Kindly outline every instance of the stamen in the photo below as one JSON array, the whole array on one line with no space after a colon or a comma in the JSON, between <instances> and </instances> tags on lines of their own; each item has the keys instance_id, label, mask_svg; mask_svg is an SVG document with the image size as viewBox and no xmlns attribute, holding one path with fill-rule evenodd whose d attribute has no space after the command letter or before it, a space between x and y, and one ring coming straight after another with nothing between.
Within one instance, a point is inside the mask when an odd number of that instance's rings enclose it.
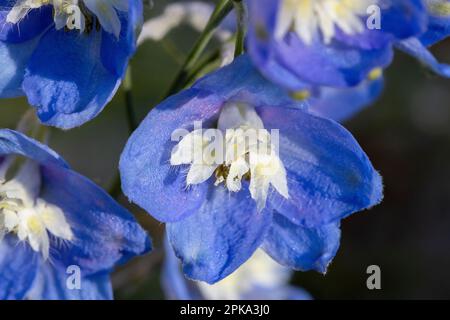
<instances>
[{"instance_id":1,"label":"stamen","mask_svg":"<svg viewBox=\"0 0 450 320\"><path fill-rule=\"evenodd\" d=\"M40 174L39 167L35 162L28 160L23 163L16 176L5 182L0 179L0 240L1 242L5 234L11 233L16 235L19 240L27 242L35 252L40 252L45 260L49 255L49 239L50 234L59 239L70 241L74 238L71 228L66 219L62 210L55 206L38 197L39 191L34 188L40 189ZM4 161L10 166L15 161ZM7 168L1 168L7 171Z\"/></svg>"},{"instance_id":2,"label":"stamen","mask_svg":"<svg viewBox=\"0 0 450 320\"><path fill-rule=\"evenodd\" d=\"M43 6L49 5L53 5L53 13L56 29L63 29L67 32L76 29L83 33L90 33L94 31L100 32L102 29L113 34L118 38L121 31L121 22L117 12L123 12L128 10L128 0L95 0L98 2L90 2L86 3L82 0L22 0L17 2L7 16L7 22L15 24L19 23L31 10L37 9Z\"/></svg>"},{"instance_id":3,"label":"stamen","mask_svg":"<svg viewBox=\"0 0 450 320\"><path fill-rule=\"evenodd\" d=\"M214 185L218 186L222 184L231 192L240 192L242 188L242 181L248 181L250 194L257 204L258 211L264 209L270 185L285 198L289 198L285 169L275 150L275 146L272 135L264 128L262 120L253 108L247 105L233 103L225 106L222 110L218 123L219 129L209 129L217 135L212 142L203 135L201 130L195 130L182 139L172 152L171 165L191 165L186 180L186 185L203 183L213 175L216 179ZM225 152L214 152L221 149ZM216 142L220 146L213 146Z\"/></svg>"},{"instance_id":4,"label":"stamen","mask_svg":"<svg viewBox=\"0 0 450 320\"><path fill-rule=\"evenodd\" d=\"M281 0L275 35L279 39L283 39L287 33L291 31L295 32L304 43L310 44L321 35L323 41L328 44L334 38L337 28L347 35L352 35L364 32L365 26L364 17L367 16L367 10L371 5L376 4L380 0Z\"/></svg>"}]
</instances>

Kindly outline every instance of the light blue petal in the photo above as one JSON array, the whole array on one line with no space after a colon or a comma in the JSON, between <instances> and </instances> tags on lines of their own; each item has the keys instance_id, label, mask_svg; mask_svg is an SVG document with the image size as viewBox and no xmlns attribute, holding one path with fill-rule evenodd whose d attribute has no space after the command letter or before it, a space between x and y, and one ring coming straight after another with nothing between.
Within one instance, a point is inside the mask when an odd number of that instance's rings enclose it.
<instances>
[{"instance_id":1,"label":"light blue petal","mask_svg":"<svg viewBox=\"0 0 450 320\"><path fill-rule=\"evenodd\" d=\"M79 289L68 286L68 284L72 284L69 277L73 274L72 273L67 273L66 269L53 266L48 262L42 263L36 278L33 284L33 288L27 293L27 298L33 300L113 300L113 294L109 274L102 274L85 277L81 276Z\"/></svg>"},{"instance_id":2,"label":"light blue petal","mask_svg":"<svg viewBox=\"0 0 450 320\"><path fill-rule=\"evenodd\" d=\"M35 38L26 42L15 44L8 43L0 41L0 98L10 98L20 96L24 94L22 90L22 84L26 66L31 55L35 49L38 43L38 38Z\"/></svg>"},{"instance_id":3,"label":"light blue petal","mask_svg":"<svg viewBox=\"0 0 450 320\"><path fill-rule=\"evenodd\" d=\"M64 32L50 29L41 39L28 64L23 84L23 89L27 96L30 104L37 108L37 113L40 119L44 124L58 127L64 129L70 129L81 125L98 115L114 95L120 84L120 79L105 69L100 58L101 32L92 32L88 35L80 36L76 31Z\"/></svg>"},{"instance_id":4,"label":"light blue petal","mask_svg":"<svg viewBox=\"0 0 450 320\"><path fill-rule=\"evenodd\" d=\"M38 254L32 251L31 247L26 243L15 240L16 237L7 236L2 240L0 240L0 300L20 300L25 298L27 292L31 287L37 273L39 258Z\"/></svg>"},{"instance_id":5,"label":"light blue petal","mask_svg":"<svg viewBox=\"0 0 450 320\"><path fill-rule=\"evenodd\" d=\"M436 59L428 49L416 38L412 38L401 42L396 45L401 50L417 59L427 67L437 74L444 77L450 77L450 65L442 63L436 60Z\"/></svg>"},{"instance_id":6,"label":"light blue petal","mask_svg":"<svg viewBox=\"0 0 450 320\"><path fill-rule=\"evenodd\" d=\"M326 272L328 266L334 257L339 247L341 231L340 233L339 223L333 223L315 228L305 228L294 224L282 215L278 214L274 214L273 223L271 228L267 235L262 247L269 255L279 263L285 266L298 270L304 271L315 270L322 273Z\"/></svg>"},{"instance_id":7,"label":"light blue petal","mask_svg":"<svg viewBox=\"0 0 450 320\"><path fill-rule=\"evenodd\" d=\"M68 168L67 163L55 152L46 146L16 131L7 129L0 129L0 156L4 156L12 154L20 155L34 160L42 164L50 164Z\"/></svg>"},{"instance_id":8,"label":"light blue petal","mask_svg":"<svg viewBox=\"0 0 450 320\"><path fill-rule=\"evenodd\" d=\"M310 102L311 106L309 110L311 113L319 116L332 119L339 122L344 122L375 102L378 97L382 94L384 86L384 82L382 77L375 80L367 80L356 87L348 88L336 88L324 87L320 89L320 93L317 98L313 98Z\"/></svg>"},{"instance_id":9,"label":"light blue petal","mask_svg":"<svg viewBox=\"0 0 450 320\"><path fill-rule=\"evenodd\" d=\"M190 278L207 282L212 284L226 277L252 256L254 252L261 244L271 223L272 216L269 210L258 212L248 190L232 194L223 187L218 188L211 185L205 201L196 213L179 222L167 223L167 233L176 255L181 259L184 273Z\"/></svg>"},{"instance_id":10,"label":"light blue petal","mask_svg":"<svg viewBox=\"0 0 450 320\"><path fill-rule=\"evenodd\" d=\"M382 200L382 185L381 178L375 170L367 156L350 133L340 125L331 120L314 116L300 110L265 107L256 109L264 123L266 130L279 130L280 139L279 144L280 157L286 169L289 192L289 199L284 198L276 192L269 193L269 202L276 210L290 219L295 223L308 227L320 226L343 218L353 213L374 206Z\"/></svg>"},{"instance_id":11,"label":"light blue petal","mask_svg":"<svg viewBox=\"0 0 450 320\"><path fill-rule=\"evenodd\" d=\"M249 55L241 55L233 61L233 63L222 68L215 72L213 72L196 82L192 87L212 92L220 96L226 101L242 101L253 106L264 106L300 108L307 108L304 102L293 100L287 91L278 86L274 85L262 76L254 66L251 61Z\"/></svg>"},{"instance_id":12,"label":"light blue petal","mask_svg":"<svg viewBox=\"0 0 450 320\"><path fill-rule=\"evenodd\" d=\"M138 0L130 0L128 4L129 8L127 14L119 14L122 27L119 41L113 34L103 31L102 38L101 58L104 66L112 73L119 77L123 77L127 67L130 58L134 53L136 49L136 35L139 33L137 29L141 27L143 16L143 8L142 1Z\"/></svg>"},{"instance_id":13,"label":"light blue petal","mask_svg":"<svg viewBox=\"0 0 450 320\"><path fill-rule=\"evenodd\" d=\"M46 201L55 205L62 209L69 224L74 234L74 240L68 243L62 244L56 240L52 241L52 247L57 249L51 257L66 267L72 265L80 266L85 276L99 272L110 271L115 265L124 263L135 256L148 252L151 248L150 239L129 211L122 207L103 190L86 178L69 169L53 166L42 166L41 171L43 184L40 196Z\"/></svg>"},{"instance_id":14,"label":"light blue petal","mask_svg":"<svg viewBox=\"0 0 450 320\"><path fill-rule=\"evenodd\" d=\"M165 256L161 280L161 283L167 298L171 300L197 300L201 298L198 291L194 283L185 278L182 272L180 262L177 258L166 236L164 242Z\"/></svg>"},{"instance_id":15,"label":"light blue petal","mask_svg":"<svg viewBox=\"0 0 450 320\"><path fill-rule=\"evenodd\" d=\"M390 45L376 49L367 50L359 49L339 43L334 43L327 45L320 42L315 42L310 45L306 45L301 42L296 35L289 33L285 42L280 42L277 46L277 50L280 57L280 62L285 68L289 68L298 78L305 82L326 86L345 87L357 85L366 78L370 71L377 67L386 67L391 63L393 56L393 51Z\"/></svg>"}]
</instances>

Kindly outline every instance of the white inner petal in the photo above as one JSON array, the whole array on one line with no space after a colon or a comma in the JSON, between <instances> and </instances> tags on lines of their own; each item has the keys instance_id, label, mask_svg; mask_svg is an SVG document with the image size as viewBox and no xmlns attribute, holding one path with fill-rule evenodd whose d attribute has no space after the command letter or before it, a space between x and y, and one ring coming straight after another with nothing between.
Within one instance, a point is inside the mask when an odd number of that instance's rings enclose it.
<instances>
[{"instance_id":1,"label":"white inner petal","mask_svg":"<svg viewBox=\"0 0 450 320\"><path fill-rule=\"evenodd\" d=\"M39 8L46 5L53 5L54 9L54 19L56 29L68 28L69 29L76 29L82 32L96 28L97 21L106 32L113 34L118 38L120 34L122 26L119 18L118 11L124 12L128 11L128 0L19 0L7 15L7 22L13 23L17 23L27 15L31 10Z\"/></svg>"},{"instance_id":2,"label":"white inner petal","mask_svg":"<svg viewBox=\"0 0 450 320\"><path fill-rule=\"evenodd\" d=\"M231 192L241 192L243 180L250 180L249 189L251 196L256 202L258 211L263 210L271 187L285 198L289 198L288 188L285 168L277 153L271 133L264 128L263 122L253 107L240 103L229 103L222 109L218 122L218 129L211 129L204 131L200 129L195 130L185 136L173 149L170 161L172 166L189 165L186 180L188 186L206 182L212 175L216 177L215 186L223 184Z\"/></svg>"},{"instance_id":3,"label":"white inner petal","mask_svg":"<svg viewBox=\"0 0 450 320\"><path fill-rule=\"evenodd\" d=\"M20 168L17 174L11 179L6 181L4 175L0 177L0 242L7 233L16 234L19 240L28 242L32 249L37 252L41 252L45 260L49 257L50 242L49 237L51 235L60 239L69 241L73 240L73 235L72 230L64 215L63 211L58 207L45 201L39 197L41 182L39 166L31 160L27 160ZM13 157L9 157L0 165L0 170L6 171L18 160Z\"/></svg>"},{"instance_id":4,"label":"white inner petal","mask_svg":"<svg viewBox=\"0 0 450 320\"><path fill-rule=\"evenodd\" d=\"M363 32L367 24L364 19L367 15L367 11L370 6L378 3L379 0L280 0L280 5L275 33L276 38L281 39L292 30L300 37L304 43L311 44L315 38L316 40L320 35L325 43L330 43L336 32L336 28L338 28L347 35L354 35Z\"/></svg>"}]
</instances>

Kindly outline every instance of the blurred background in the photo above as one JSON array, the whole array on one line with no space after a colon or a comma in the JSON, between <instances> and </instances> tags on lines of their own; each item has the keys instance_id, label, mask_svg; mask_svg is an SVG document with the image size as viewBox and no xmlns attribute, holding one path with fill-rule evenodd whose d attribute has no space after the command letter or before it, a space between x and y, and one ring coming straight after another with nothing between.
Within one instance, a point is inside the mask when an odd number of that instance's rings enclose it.
<instances>
[{"instance_id":1,"label":"blurred background","mask_svg":"<svg viewBox=\"0 0 450 320\"><path fill-rule=\"evenodd\" d=\"M326 276L314 272L296 273L292 282L306 289L317 299L419 299L450 299L450 278L447 273L450 268L450 81L431 75L410 57L397 52L394 63L386 72L386 87L382 98L345 125L354 135L384 178L385 198L382 204L368 211L351 216L342 223L343 236L340 249ZM65 132L52 129L50 145L68 161L74 169L87 176L108 191L116 180L119 157L129 135L124 102L126 97L121 89L115 98L97 118L80 128ZM175 29L161 42L146 41L132 60L133 96L137 117L141 120L163 97L198 35L193 29L184 25ZM164 254L160 242L165 227L122 197L121 202L132 210L154 239L155 249L152 254L138 258L115 272L113 277L116 299L164 299L160 284L160 272ZM0 100L0 128L15 128L19 119L29 107L25 99ZM381 267L381 290L369 291L366 286L366 267L374 264ZM443 61L450 62L450 40L433 48L433 52ZM159 0L146 8L146 17L157 16L170 1Z\"/></svg>"}]
</instances>

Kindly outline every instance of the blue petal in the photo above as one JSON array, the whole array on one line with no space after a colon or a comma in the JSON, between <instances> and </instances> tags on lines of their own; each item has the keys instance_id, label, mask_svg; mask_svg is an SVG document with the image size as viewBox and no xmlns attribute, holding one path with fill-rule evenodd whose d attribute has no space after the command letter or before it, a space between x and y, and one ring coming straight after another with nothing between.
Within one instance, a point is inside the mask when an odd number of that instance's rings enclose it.
<instances>
[{"instance_id":1,"label":"blue petal","mask_svg":"<svg viewBox=\"0 0 450 320\"><path fill-rule=\"evenodd\" d=\"M298 78L308 82L326 86L336 86L343 87L356 85L363 81L374 68L387 66L392 62L393 52L391 46L387 45L378 49L365 50L359 49L337 42L333 42L329 45L325 45L320 42L316 42L310 45L303 44L295 34L291 33L287 35L285 42L278 43L276 49L280 56L280 61L285 67L290 69Z\"/></svg>"},{"instance_id":2,"label":"blue petal","mask_svg":"<svg viewBox=\"0 0 450 320\"><path fill-rule=\"evenodd\" d=\"M197 211L196 213L179 222L167 224L167 231L170 242L174 248L176 256L181 259L184 273L190 278L207 282L212 284L226 277L252 256L254 252L261 244L271 223L272 216L268 209L258 213L248 191L244 191L232 194L222 187L215 187L211 185L207 199Z\"/></svg>"},{"instance_id":3,"label":"blue petal","mask_svg":"<svg viewBox=\"0 0 450 320\"><path fill-rule=\"evenodd\" d=\"M98 272L109 271L117 264L124 263L134 256L146 253L151 247L150 239L131 214L121 206L104 191L86 178L68 169L54 166L42 166L41 171L43 184L41 194L42 199L61 208L74 234L74 240L63 245L55 239L51 242L52 247L57 249L51 258L60 261L63 266L76 265L80 266L85 276Z\"/></svg>"},{"instance_id":4,"label":"blue petal","mask_svg":"<svg viewBox=\"0 0 450 320\"><path fill-rule=\"evenodd\" d=\"M401 42L396 45L401 50L417 59L437 74L444 77L450 77L450 65L442 63L436 60L436 59L428 49L416 38L412 38Z\"/></svg>"},{"instance_id":5,"label":"blue petal","mask_svg":"<svg viewBox=\"0 0 450 320\"><path fill-rule=\"evenodd\" d=\"M343 127L331 120L314 116L300 110L265 107L256 109L268 130L278 129L280 137L279 146L280 157L286 167L290 199L287 200L276 192L269 193L269 201L276 210L290 219L295 223L308 227L320 226L345 217L353 213L373 206L381 201L382 195L382 187L381 178L375 170L367 156L349 132Z\"/></svg>"},{"instance_id":6,"label":"blue petal","mask_svg":"<svg viewBox=\"0 0 450 320\"><path fill-rule=\"evenodd\" d=\"M30 58L38 43L39 38L35 38L26 42L15 44L7 43L0 41L0 98L10 98L20 96L24 94L22 90L22 84L25 73L25 69Z\"/></svg>"},{"instance_id":7,"label":"blue petal","mask_svg":"<svg viewBox=\"0 0 450 320\"><path fill-rule=\"evenodd\" d=\"M11 1L2 0L0 3L0 98L9 98L24 95L21 88L26 66L31 55L38 43L39 37L53 22L52 14L52 10L50 6L46 6L38 10L33 10L23 19L17 24L6 23L6 18L13 5Z\"/></svg>"},{"instance_id":8,"label":"blue petal","mask_svg":"<svg viewBox=\"0 0 450 320\"><path fill-rule=\"evenodd\" d=\"M171 141L171 135L177 129L186 129L191 132L194 121L203 121L204 128L215 119L217 119L223 100L208 92L202 92L196 89L190 89L168 99L154 109L140 125L130 138L122 154L120 162L120 170L122 182L122 189L129 199L143 208L157 219L164 222L170 222L177 221L197 211L205 199L207 188L206 184L201 184L186 189L186 175L170 165L170 154L177 142Z\"/></svg>"},{"instance_id":9,"label":"blue petal","mask_svg":"<svg viewBox=\"0 0 450 320\"><path fill-rule=\"evenodd\" d=\"M450 16L446 12L444 15L437 13L432 12L429 7L428 27L426 32L419 37L420 41L427 47L435 44L447 38L450 34Z\"/></svg>"},{"instance_id":10,"label":"blue petal","mask_svg":"<svg viewBox=\"0 0 450 320\"><path fill-rule=\"evenodd\" d=\"M80 283L80 289L72 288L67 287L67 283L71 274L66 273L66 269L57 267L47 262L41 264L40 268L33 285L32 289L28 292L27 297L32 300L113 300L113 294L109 274L102 274L85 277L81 276Z\"/></svg>"},{"instance_id":11,"label":"blue petal","mask_svg":"<svg viewBox=\"0 0 450 320\"><path fill-rule=\"evenodd\" d=\"M16 24L6 22L6 18L14 3L9 0L2 0L0 3L0 41L11 43L21 43L32 39L38 36L53 24L52 5L44 6L36 10L31 10L21 21Z\"/></svg>"},{"instance_id":12,"label":"blue petal","mask_svg":"<svg viewBox=\"0 0 450 320\"><path fill-rule=\"evenodd\" d=\"M42 164L50 164L63 167L68 167L65 161L55 152L46 146L30 138L19 132L7 129L0 129L0 156L4 156L12 154L20 155L34 160Z\"/></svg>"},{"instance_id":13,"label":"blue petal","mask_svg":"<svg viewBox=\"0 0 450 320\"><path fill-rule=\"evenodd\" d=\"M200 296L198 290L196 290L194 283L186 279L183 274L181 268L180 262L175 255L173 250L169 243L169 242L166 236L164 242L165 253L165 257L161 279L163 288L166 295L167 299L174 300L195 300L200 299Z\"/></svg>"},{"instance_id":14,"label":"blue petal","mask_svg":"<svg viewBox=\"0 0 450 320\"><path fill-rule=\"evenodd\" d=\"M315 270L322 273L325 273L329 264L334 257L339 247L340 237L340 233L339 223L333 223L315 228L305 228L294 224L282 215L278 214L274 214L272 227L268 233L262 247L269 255L279 263L285 266L298 270L304 271Z\"/></svg>"},{"instance_id":15,"label":"blue petal","mask_svg":"<svg viewBox=\"0 0 450 320\"><path fill-rule=\"evenodd\" d=\"M245 54L235 59L231 64L220 69L206 76L193 85L193 88L201 89L209 91L221 96L226 101L243 101L254 106L262 106L266 105L278 107L307 108L304 103L293 100L287 91L279 87L274 85L264 78L258 71L253 64L249 56Z\"/></svg>"},{"instance_id":16,"label":"blue petal","mask_svg":"<svg viewBox=\"0 0 450 320\"><path fill-rule=\"evenodd\" d=\"M382 77L375 80L367 80L360 84L359 86L350 88L337 88L325 87L321 88L319 97L310 101L311 107L309 111L314 114L323 117L332 119L339 122L343 122L349 119L366 107L374 103L376 99L380 96L383 91L384 86L384 82Z\"/></svg>"},{"instance_id":17,"label":"blue petal","mask_svg":"<svg viewBox=\"0 0 450 320\"><path fill-rule=\"evenodd\" d=\"M110 72L118 77L123 77L127 67L129 59L134 53L136 49L136 41L137 29L142 25L143 13L142 1L138 0L130 0L128 6L129 4L127 15L120 14L120 18L122 27L119 41L113 34L103 31L102 33L101 56L103 64Z\"/></svg>"},{"instance_id":18,"label":"blue petal","mask_svg":"<svg viewBox=\"0 0 450 320\"><path fill-rule=\"evenodd\" d=\"M58 31L53 28L43 35L28 64L23 84L23 88L28 98L29 103L37 108L38 116L44 124L58 127L64 129L70 129L81 125L98 115L114 95L120 83L120 79L105 69L100 58L101 32L92 32L88 35L81 35L75 31L69 32Z\"/></svg>"},{"instance_id":19,"label":"blue petal","mask_svg":"<svg viewBox=\"0 0 450 320\"><path fill-rule=\"evenodd\" d=\"M12 236L7 236L2 240L0 240L0 300L15 300L24 299L35 278L38 267L39 256L31 250L28 244L17 242Z\"/></svg>"}]
</instances>

